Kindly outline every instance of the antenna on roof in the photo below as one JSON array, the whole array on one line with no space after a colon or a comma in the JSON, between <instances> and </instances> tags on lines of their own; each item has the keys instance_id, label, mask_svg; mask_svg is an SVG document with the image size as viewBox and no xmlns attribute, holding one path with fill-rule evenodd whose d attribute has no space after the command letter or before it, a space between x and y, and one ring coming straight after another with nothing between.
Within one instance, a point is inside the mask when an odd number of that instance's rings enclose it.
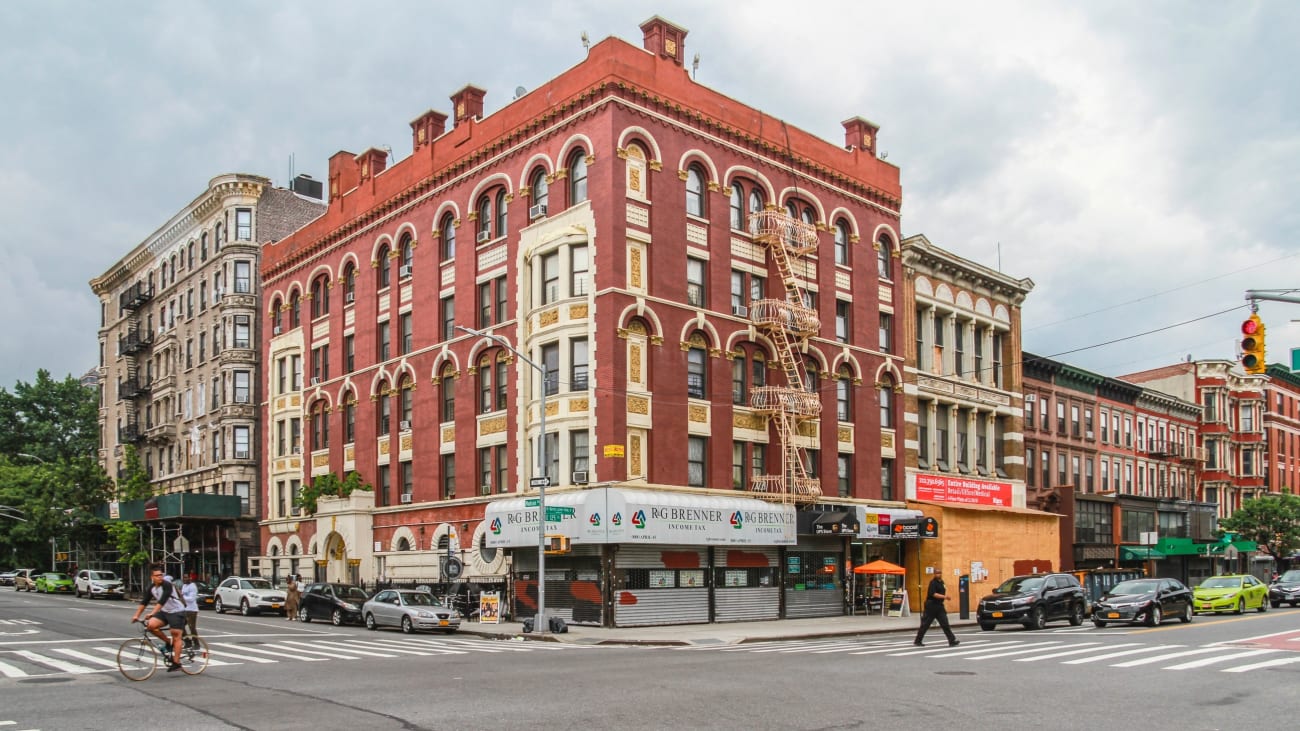
<instances>
[{"instance_id":1,"label":"antenna on roof","mask_svg":"<svg viewBox=\"0 0 1300 731\"><path fill-rule=\"evenodd\" d=\"M516 87L514 99L518 99L525 95L527 91L525 87L521 85Z\"/></svg>"},{"instance_id":2,"label":"antenna on roof","mask_svg":"<svg viewBox=\"0 0 1300 731\"><path fill-rule=\"evenodd\" d=\"M692 79L696 78L698 70L700 63L700 55L697 51L694 55L692 66Z\"/></svg>"},{"instance_id":3,"label":"antenna on roof","mask_svg":"<svg viewBox=\"0 0 1300 731\"><path fill-rule=\"evenodd\" d=\"M587 33L584 29L581 34L581 40L584 50L589 50L590 44L589 38Z\"/></svg>"}]
</instances>

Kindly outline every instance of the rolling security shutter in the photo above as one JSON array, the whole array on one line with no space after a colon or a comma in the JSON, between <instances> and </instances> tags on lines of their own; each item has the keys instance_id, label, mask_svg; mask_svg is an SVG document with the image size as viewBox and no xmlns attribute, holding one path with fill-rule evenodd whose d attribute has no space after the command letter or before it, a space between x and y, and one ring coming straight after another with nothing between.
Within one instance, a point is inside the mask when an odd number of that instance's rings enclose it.
<instances>
[{"instance_id":1,"label":"rolling security shutter","mask_svg":"<svg viewBox=\"0 0 1300 731\"><path fill-rule=\"evenodd\" d=\"M655 546L619 545L615 559L614 622L616 626L636 626L705 623L709 622L709 601L707 549L693 546Z\"/></svg>"},{"instance_id":2,"label":"rolling security shutter","mask_svg":"<svg viewBox=\"0 0 1300 731\"><path fill-rule=\"evenodd\" d=\"M789 619L836 616L842 616L845 611L845 596L840 574L843 557L843 548L839 539L823 540L804 538L798 546L786 548L787 574L785 596L785 617ZM830 562L835 562L833 571L823 572ZM799 571L795 570L797 562Z\"/></svg>"},{"instance_id":3,"label":"rolling security shutter","mask_svg":"<svg viewBox=\"0 0 1300 731\"><path fill-rule=\"evenodd\" d=\"M780 611L780 588L777 568L780 550L776 547L754 547L738 548L716 547L714 551L715 575L714 597L715 621L722 622L778 619Z\"/></svg>"},{"instance_id":4,"label":"rolling security shutter","mask_svg":"<svg viewBox=\"0 0 1300 731\"><path fill-rule=\"evenodd\" d=\"M601 545L577 545L566 555L546 555L546 616L562 617L568 624L602 626ZM536 591L537 551L533 549L514 549L513 556L515 616L520 618L534 616L536 612ZM521 579L519 575L529 575L528 580Z\"/></svg>"}]
</instances>

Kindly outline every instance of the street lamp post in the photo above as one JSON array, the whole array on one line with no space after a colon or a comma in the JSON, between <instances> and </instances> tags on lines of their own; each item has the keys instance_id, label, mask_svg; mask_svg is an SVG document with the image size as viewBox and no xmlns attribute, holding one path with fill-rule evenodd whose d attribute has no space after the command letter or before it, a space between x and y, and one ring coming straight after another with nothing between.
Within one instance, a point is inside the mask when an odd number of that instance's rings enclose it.
<instances>
[{"instance_id":1,"label":"street lamp post","mask_svg":"<svg viewBox=\"0 0 1300 731\"><path fill-rule=\"evenodd\" d=\"M546 514L545 491L547 481L546 412L546 376L544 368L515 348L501 336L457 325L456 329L466 333L491 340L512 353L522 361L537 371L541 378L541 397L539 401L539 440L537 465L541 476L536 483L538 487L538 549L537 610L533 625L534 633L544 634L547 628L545 617L545 539ZM534 483L530 478L529 485Z\"/></svg>"}]
</instances>

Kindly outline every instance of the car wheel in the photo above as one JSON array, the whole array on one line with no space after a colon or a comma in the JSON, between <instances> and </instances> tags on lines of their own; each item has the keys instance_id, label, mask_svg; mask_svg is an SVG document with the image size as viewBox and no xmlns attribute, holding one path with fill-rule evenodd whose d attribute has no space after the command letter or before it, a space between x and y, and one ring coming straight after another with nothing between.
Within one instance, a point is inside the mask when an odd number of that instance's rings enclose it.
<instances>
[{"instance_id":1,"label":"car wheel","mask_svg":"<svg viewBox=\"0 0 1300 731\"><path fill-rule=\"evenodd\" d=\"M1269 603L1266 599L1262 598L1260 604L1257 610L1259 613L1263 613L1267 612Z\"/></svg>"},{"instance_id":2,"label":"car wheel","mask_svg":"<svg viewBox=\"0 0 1300 731\"><path fill-rule=\"evenodd\" d=\"M374 617L372 613L368 613L365 618L365 625L367 629L373 631L377 629L377 625Z\"/></svg>"},{"instance_id":3,"label":"car wheel","mask_svg":"<svg viewBox=\"0 0 1300 731\"><path fill-rule=\"evenodd\" d=\"M214 602L214 612L218 614L224 614L225 608L222 599L218 596Z\"/></svg>"},{"instance_id":4,"label":"car wheel","mask_svg":"<svg viewBox=\"0 0 1300 731\"><path fill-rule=\"evenodd\" d=\"M1270 602L1272 608L1280 608L1281 604L1281 602L1273 601ZM1292 606L1296 606L1293 603Z\"/></svg>"},{"instance_id":5,"label":"car wheel","mask_svg":"<svg viewBox=\"0 0 1300 731\"><path fill-rule=\"evenodd\" d=\"M995 624L985 623L980 623L979 626L982 631L993 631L995 628Z\"/></svg>"},{"instance_id":6,"label":"car wheel","mask_svg":"<svg viewBox=\"0 0 1300 731\"><path fill-rule=\"evenodd\" d=\"M1075 604L1069 618L1069 624L1072 626L1081 626L1084 620L1084 607L1080 604Z\"/></svg>"},{"instance_id":7,"label":"car wheel","mask_svg":"<svg viewBox=\"0 0 1300 731\"><path fill-rule=\"evenodd\" d=\"M1147 626L1157 626L1161 623L1163 618L1161 609L1159 605L1153 605L1149 611L1146 622Z\"/></svg>"},{"instance_id":8,"label":"car wheel","mask_svg":"<svg viewBox=\"0 0 1300 731\"><path fill-rule=\"evenodd\" d=\"M240 606L240 611L241 615L246 616L250 616L254 613L252 609L249 604L247 599L242 599Z\"/></svg>"},{"instance_id":9,"label":"car wheel","mask_svg":"<svg viewBox=\"0 0 1300 731\"><path fill-rule=\"evenodd\" d=\"M1043 608L1041 605L1033 608L1030 613L1025 623L1026 629L1033 630L1040 630L1044 628L1046 623L1046 616Z\"/></svg>"},{"instance_id":10,"label":"car wheel","mask_svg":"<svg viewBox=\"0 0 1300 731\"><path fill-rule=\"evenodd\" d=\"M409 616L403 616L401 628L403 633L410 634L414 632L413 622Z\"/></svg>"},{"instance_id":11,"label":"car wheel","mask_svg":"<svg viewBox=\"0 0 1300 731\"><path fill-rule=\"evenodd\" d=\"M311 621L311 617L305 607L300 607L298 611L298 621L308 623Z\"/></svg>"},{"instance_id":12,"label":"car wheel","mask_svg":"<svg viewBox=\"0 0 1300 731\"><path fill-rule=\"evenodd\" d=\"M78 589L74 588L74 596L77 598L81 598L81 591Z\"/></svg>"},{"instance_id":13,"label":"car wheel","mask_svg":"<svg viewBox=\"0 0 1300 731\"><path fill-rule=\"evenodd\" d=\"M1244 597L1239 599L1235 611L1236 614L1244 614L1245 610L1245 601Z\"/></svg>"},{"instance_id":14,"label":"car wheel","mask_svg":"<svg viewBox=\"0 0 1300 731\"><path fill-rule=\"evenodd\" d=\"M1180 618L1183 623L1189 623L1192 621L1194 613L1191 604L1186 604Z\"/></svg>"},{"instance_id":15,"label":"car wheel","mask_svg":"<svg viewBox=\"0 0 1300 731\"><path fill-rule=\"evenodd\" d=\"M339 609L335 609L331 615L331 621L334 626L341 626L344 622L344 617L342 611Z\"/></svg>"},{"instance_id":16,"label":"car wheel","mask_svg":"<svg viewBox=\"0 0 1300 731\"><path fill-rule=\"evenodd\" d=\"M1105 621L1099 620L1094 619L1093 622L1094 626L1098 628L1103 628L1107 625Z\"/></svg>"}]
</instances>

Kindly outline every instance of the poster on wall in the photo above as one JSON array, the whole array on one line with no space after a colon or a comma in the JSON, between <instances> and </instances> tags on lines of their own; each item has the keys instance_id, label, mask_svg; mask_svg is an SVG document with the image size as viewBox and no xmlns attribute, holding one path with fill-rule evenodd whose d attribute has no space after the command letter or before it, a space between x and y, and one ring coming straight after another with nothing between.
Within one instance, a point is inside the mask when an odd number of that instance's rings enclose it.
<instances>
[{"instance_id":1,"label":"poster on wall","mask_svg":"<svg viewBox=\"0 0 1300 731\"><path fill-rule=\"evenodd\" d=\"M939 502L1007 507L1012 506L1012 485L1008 483L974 479L956 476L925 474L916 474L916 499Z\"/></svg>"},{"instance_id":2,"label":"poster on wall","mask_svg":"<svg viewBox=\"0 0 1300 731\"><path fill-rule=\"evenodd\" d=\"M480 594L479 607L479 623L497 624L500 623L500 592L485 592Z\"/></svg>"}]
</instances>

